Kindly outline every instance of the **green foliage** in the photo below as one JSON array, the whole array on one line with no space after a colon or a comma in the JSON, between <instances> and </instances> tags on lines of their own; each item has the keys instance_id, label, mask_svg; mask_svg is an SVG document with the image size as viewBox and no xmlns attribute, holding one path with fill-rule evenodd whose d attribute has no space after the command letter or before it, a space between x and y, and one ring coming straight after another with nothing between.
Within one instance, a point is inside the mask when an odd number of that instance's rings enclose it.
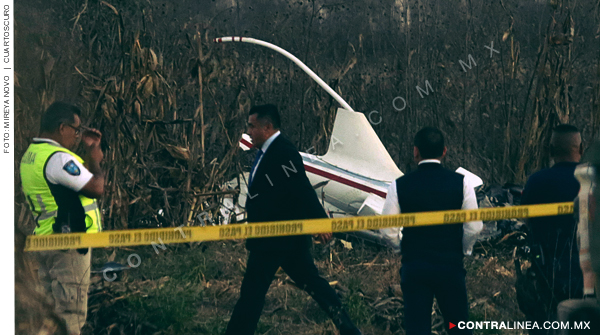
<instances>
[{"instance_id":1,"label":"green foliage","mask_svg":"<svg viewBox=\"0 0 600 335\"><path fill-rule=\"evenodd\" d=\"M213 317L209 319L202 325L201 325L199 330L200 334L215 335L220 335L224 333L227 327L227 323L223 317L217 316L218 317Z\"/></svg>"},{"instance_id":2,"label":"green foliage","mask_svg":"<svg viewBox=\"0 0 600 335\"><path fill-rule=\"evenodd\" d=\"M367 325L371 323L373 316L371 309L363 299L362 288L362 281L356 278L350 278L348 284L349 291L345 294L344 299L344 304L351 319L358 325Z\"/></svg>"},{"instance_id":3,"label":"green foliage","mask_svg":"<svg viewBox=\"0 0 600 335\"><path fill-rule=\"evenodd\" d=\"M189 329L185 329L196 316L197 310L194 306L202 300L203 292L196 287L182 287L179 282L174 282L168 281L146 295L140 294L129 296L127 299L140 318L148 321L160 329L170 334L180 334Z\"/></svg>"},{"instance_id":4,"label":"green foliage","mask_svg":"<svg viewBox=\"0 0 600 335\"><path fill-rule=\"evenodd\" d=\"M215 251L210 248L179 246L170 246L165 250L158 249L157 255L150 246L146 253L139 253L142 260L140 267L140 273L152 274L152 278L159 278L176 274L176 278L184 283L194 284L198 284L207 278L218 278L222 273L221 269L224 265L217 262L211 261L215 257Z\"/></svg>"}]
</instances>

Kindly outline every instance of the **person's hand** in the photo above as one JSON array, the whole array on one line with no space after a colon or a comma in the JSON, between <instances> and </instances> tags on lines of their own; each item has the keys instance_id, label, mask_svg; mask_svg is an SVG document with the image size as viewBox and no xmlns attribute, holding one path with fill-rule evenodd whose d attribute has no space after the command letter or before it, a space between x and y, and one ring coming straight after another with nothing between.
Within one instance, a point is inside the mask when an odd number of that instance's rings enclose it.
<instances>
[{"instance_id":1,"label":"person's hand","mask_svg":"<svg viewBox=\"0 0 600 335\"><path fill-rule=\"evenodd\" d=\"M83 128L82 139L84 146L87 151L89 151L94 147L99 147L100 145L101 140L102 136L101 132L96 129L90 128Z\"/></svg>"},{"instance_id":2,"label":"person's hand","mask_svg":"<svg viewBox=\"0 0 600 335\"><path fill-rule=\"evenodd\" d=\"M323 233L325 234L320 234L316 235L317 240L324 244L326 244L330 241L332 237L332 233Z\"/></svg>"},{"instance_id":3,"label":"person's hand","mask_svg":"<svg viewBox=\"0 0 600 335\"><path fill-rule=\"evenodd\" d=\"M103 159L104 156L100 146L102 136L101 132L96 129L90 128L84 128L84 132L82 134L82 140L86 151L88 152L89 158L95 162L100 163Z\"/></svg>"}]
</instances>

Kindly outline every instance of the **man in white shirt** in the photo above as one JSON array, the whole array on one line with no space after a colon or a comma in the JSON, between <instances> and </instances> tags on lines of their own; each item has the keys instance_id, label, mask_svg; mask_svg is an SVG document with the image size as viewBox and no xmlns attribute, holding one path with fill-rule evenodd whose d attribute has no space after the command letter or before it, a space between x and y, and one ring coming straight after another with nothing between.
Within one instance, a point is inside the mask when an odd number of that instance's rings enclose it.
<instances>
[{"instance_id":1,"label":"man in white shirt","mask_svg":"<svg viewBox=\"0 0 600 335\"><path fill-rule=\"evenodd\" d=\"M404 324L407 335L431 333L431 312L434 295L445 320L445 326L449 334L470 334L469 330L461 330L456 327L449 329L449 323L456 324L460 321L468 321L468 305L463 262L463 255L470 255L477 236L483 226L481 220L460 224L404 228L401 244L402 261L401 276L401 286L404 298ZM383 215L446 210L473 209L478 208L474 189L461 174L443 168L441 162L447 151L441 131L435 128L426 127L419 131L415 137L414 158L418 165L418 169L412 173L402 176L390 185L383 210ZM399 230L387 230L388 235L393 232L400 234Z\"/></svg>"}]
</instances>

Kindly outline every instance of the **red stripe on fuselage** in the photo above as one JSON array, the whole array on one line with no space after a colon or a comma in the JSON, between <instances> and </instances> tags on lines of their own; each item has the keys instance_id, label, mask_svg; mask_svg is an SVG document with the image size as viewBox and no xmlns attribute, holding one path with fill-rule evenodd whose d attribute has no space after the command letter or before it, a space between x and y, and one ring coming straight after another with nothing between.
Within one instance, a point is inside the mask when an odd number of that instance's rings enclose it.
<instances>
[{"instance_id":1,"label":"red stripe on fuselage","mask_svg":"<svg viewBox=\"0 0 600 335\"><path fill-rule=\"evenodd\" d=\"M254 145L243 138L240 140L240 144L241 143L250 148L254 147L252 146Z\"/></svg>"},{"instance_id":2,"label":"red stripe on fuselage","mask_svg":"<svg viewBox=\"0 0 600 335\"><path fill-rule=\"evenodd\" d=\"M366 192L375 194L383 198L386 198L386 193L375 189L365 185L357 183L353 181L347 179L322 170L320 170L314 167L304 164L306 171L323 177L340 183L360 190ZM254 145L243 138L239 141L246 146L252 148Z\"/></svg>"},{"instance_id":3,"label":"red stripe on fuselage","mask_svg":"<svg viewBox=\"0 0 600 335\"><path fill-rule=\"evenodd\" d=\"M375 189L365 185L361 184L355 182L322 170L309 166L305 164L305 169L306 171L329 179L343 184L360 190L366 192L375 194L383 198L386 198L386 193Z\"/></svg>"}]
</instances>

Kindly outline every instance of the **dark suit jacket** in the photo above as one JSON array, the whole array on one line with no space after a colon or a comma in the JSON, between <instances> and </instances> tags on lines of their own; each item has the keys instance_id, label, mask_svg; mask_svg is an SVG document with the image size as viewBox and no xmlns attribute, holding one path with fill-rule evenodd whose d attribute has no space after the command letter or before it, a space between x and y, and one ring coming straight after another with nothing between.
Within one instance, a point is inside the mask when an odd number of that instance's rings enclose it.
<instances>
[{"instance_id":1,"label":"dark suit jacket","mask_svg":"<svg viewBox=\"0 0 600 335\"><path fill-rule=\"evenodd\" d=\"M249 189L246 204L249 223L260 222L322 218L327 218L327 214L320 203L315 192L306 175L302 159L297 149L287 138L280 134L271 144L262 158ZM250 250L291 250L310 246L311 236L293 236L253 239L247 240L246 247Z\"/></svg>"}]
</instances>

